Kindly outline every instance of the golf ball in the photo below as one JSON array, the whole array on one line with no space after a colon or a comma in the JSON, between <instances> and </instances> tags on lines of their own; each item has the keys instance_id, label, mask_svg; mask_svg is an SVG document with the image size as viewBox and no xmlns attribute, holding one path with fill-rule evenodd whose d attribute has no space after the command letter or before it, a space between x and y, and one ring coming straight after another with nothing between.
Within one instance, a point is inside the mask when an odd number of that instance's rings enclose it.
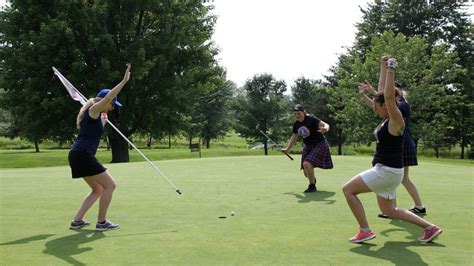
<instances>
[{"instance_id":1,"label":"golf ball","mask_svg":"<svg viewBox=\"0 0 474 266\"><path fill-rule=\"evenodd\" d=\"M232 210L230 214L232 215L230 216L232 216L236 215L235 214L234 210L233 212Z\"/></svg>"}]
</instances>

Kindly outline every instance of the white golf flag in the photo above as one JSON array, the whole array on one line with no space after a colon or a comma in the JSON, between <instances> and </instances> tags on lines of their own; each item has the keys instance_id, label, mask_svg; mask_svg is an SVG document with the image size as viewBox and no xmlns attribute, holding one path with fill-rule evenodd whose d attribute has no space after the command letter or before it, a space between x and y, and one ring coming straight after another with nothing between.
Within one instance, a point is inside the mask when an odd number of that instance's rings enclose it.
<instances>
[{"instance_id":1,"label":"white golf flag","mask_svg":"<svg viewBox=\"0 0 474 266\"><path fill-rule=\"evenodd\" d=\"M58 77L71 97L73 100L78 101L83 105L86 103L86 100L79 94L77 90L55 67L52 67L54 71L54 72Z\"/></svg>"}]
</instances>

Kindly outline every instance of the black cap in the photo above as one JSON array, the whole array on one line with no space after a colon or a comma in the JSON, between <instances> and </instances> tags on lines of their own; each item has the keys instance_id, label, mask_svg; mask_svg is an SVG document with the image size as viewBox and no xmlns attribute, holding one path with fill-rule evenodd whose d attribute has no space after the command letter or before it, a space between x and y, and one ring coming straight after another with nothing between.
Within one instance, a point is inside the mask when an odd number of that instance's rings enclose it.
<instances>
[{"instance_id":1,"label":"black cap","mask_svg":"<svg viewBox=\"0 0 474 266\"><path fill-rule=\"evenodd\" d=\"M297 104L293 107L293 111L299 111L303 112L305 111L303 106L301 104Z\"/></svg>"}]
</instances>

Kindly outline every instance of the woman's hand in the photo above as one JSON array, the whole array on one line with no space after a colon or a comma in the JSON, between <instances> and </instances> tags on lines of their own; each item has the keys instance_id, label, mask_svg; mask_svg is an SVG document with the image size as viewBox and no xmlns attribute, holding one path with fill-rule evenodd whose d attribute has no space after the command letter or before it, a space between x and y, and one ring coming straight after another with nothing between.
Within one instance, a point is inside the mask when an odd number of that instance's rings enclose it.
<instances>
[{"instance_id":1,"label":"woman's hand","mask_svg":"<svg viewBox=\"0 0 474 266\"><path fill-rule=\"evenodd\" d=\"M132 64L128 63L126 64L127 68L124 75L123 82L127 83L129 81L131 72L130 73L131 65Z\"/></svg>"}]
</instances>

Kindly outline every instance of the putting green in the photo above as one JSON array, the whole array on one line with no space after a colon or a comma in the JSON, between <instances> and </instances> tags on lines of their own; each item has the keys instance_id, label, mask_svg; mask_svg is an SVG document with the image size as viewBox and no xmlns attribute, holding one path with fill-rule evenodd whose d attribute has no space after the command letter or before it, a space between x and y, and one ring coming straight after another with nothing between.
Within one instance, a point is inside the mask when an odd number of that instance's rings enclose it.
<instances>
[{"instance_id":1,"label":"putting green","mask_svg":"<svg viewBox=\"0 0 474 266\"><path fill-rule=\"evenodd\" d=\"M156 163L180 189L184 195L179 195L146 163L112 164L106 165L118 183L107 218L121 225L120 230L96 233L92 227L78 231L70 231L67 226L88 190L83 180L71 180L68 167L57 167L22 169L1 169L0 186L0 258L3 265L90 265L180 264L184 265L237 264L290 264L335 265L356 264L439 265L444 264L473 265L473 167L469 164L452 164L420 161L420 165L411 169L412 177L428 210L427 219L441 226L445 232L433 243L423 245L416 241L422 231L418 227L396 220L379 219L374 193L361 195L372 230L377 234L377 238L363 245L352 244L346 241L357 231L357 225L342 195L341 187L350 177L370 167L371 157L333 156L335 168L331 170L316 170L319 192L306 195L302 193L308 184L299 170L298 157L293 162L282 156L248 156L162 161ZM398 189L398 206L407 207L413 205L404 188ZM98 208L95 204L85 217L88 221L95 222Z\"/></svg>"}]
</instances>

